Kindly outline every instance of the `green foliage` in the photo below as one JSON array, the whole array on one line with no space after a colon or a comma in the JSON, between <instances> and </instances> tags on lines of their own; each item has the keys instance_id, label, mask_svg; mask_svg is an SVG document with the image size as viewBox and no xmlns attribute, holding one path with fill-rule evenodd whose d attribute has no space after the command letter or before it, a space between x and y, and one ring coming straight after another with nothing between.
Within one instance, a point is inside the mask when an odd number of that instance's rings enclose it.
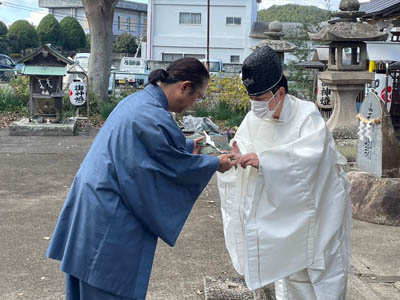
<instances>
[{"instance_id":1,"label":"green foliage","mask_svg":"<svg viewBox=\"0 0 400 300\"><path fill-rule=\"evenodd\" d=\"M7 37L8 28L7 27L4 23L0 21L0 53L4 54L8 54L9 53L8 48L9 48L8 45L9 43Z\"/></svg>"},{"instance_id":2,"label":"green foliage","mask_svg":"<svg viewBox=\"0 0 400 300\"><path fill-rule=\"evenodd\" d=\"M136 42L134 37L130 34L126 32L117 37L114 43L113 50L118 53L124 53L135 54L136 50L138 46Z\"/></svg>"},{"instance_id":3,"label":"green foliage","mask_svg":"<svg viewBox=\"0 0 400 300\"><path fill-rule=\"evenodd\" d=\"M222 121L226 121L226 125L230 128L240 125L242 121L249 109L249 98L239 76L227 77L222 78L214 75L212 75L206 93L206 100L195 105L195 112L196 116L203 117L210 117L216 120Z\"/></svg>"},{"instance_id":4,"label":"green foliage","mask_svg":"<svg viewBox=\"0 0 400 300\"><path fill-rule=\"evenodd\" d=\"M102 102L99 106L99 113L104 120L106 120L118 103L119 102Z\"/></svg>"},{"instance_id":5,"label":"green foliage","mask_svg":"<svg viewBox=\"0 0 400 300\"><path fill-rule=\"evenodd\" d=\"M53 15L49 14L47 16L43 17L36 29L37 31L38 37L41 44L45 44L49 43L53 46L62 46L64 41L63 37L63 33L61 29L60 25L56 18Z\"/></svg>"},{"instance_id":6,"label":"green foliage","mask_svg":"<svg viewBox=\"0 0 400 300\"><path fill-rule=\"evenodd\" d=\"M5 23L4 23L0 21L0 36L6 36L8 31L8 29Z\"/></svg>"},{"instance_id":7,"label":"green foliage","mask_svg":"<svg viewBox=\"0 0 400 300\"><path fill-rule=\"evenodd\" d=\"M7 35L10 43L10 47L12 51L17 53L23 51L29 48L33 48L38 46L38 37L35 29L28 21L24 20L17 20L10 26Z\"/></svg>"},{"instance_id":8,"label":"green foliage","mask_svg":"<svg viewBox=\"0 0 400 300\"><path fill-rule=\"evenodd\" d=\"M118 98L120 100L121 100L134 93L137 91L136 88L131 85L125 85L120 88L120 94Z\"/></svg>"},{"instance_id":9,"label":"green foliage","mask_svg":"<svg viewBox=\"0 0 400 300\"><path fill-rule=\"evenodd\" d=\"M64 95L62 101L62 107L63 117L67 118L70 117L74 117L76 114L76 106L74 106L70 101L69 96L69 92L67 89L64 93ZM86 104L84 104L84 108L82 109L86 109Z\"/></svg>"},{"instance_id":10,"label":"green foliage","mask_svg":"<svg viewBox=\"0 0 400 300\"><path fill-rule=\"evenodd\" d=\"M80 51L83 52L92 52L90 51L91 47L91 41L90 34L86 34L86 42L85 51Z\"/></svg>"},{"instance_id":11,"label":"green foliage","mask_svg":"<svg viewBox=\"0 0 400 300\"><path fill-rule=\"evenodd\" d=\"M64 41L63 48L68 51L81 49L86 47L86 38L85 33L82 27L78 21L74 17L68 16L63 18L60 22L60 26L62 33L64 37Z\"/></svg>"},{"instance_id":12,"label":"green foliage","mask_svg":"<svg viewBox=\"0 0 400 300\"><path fill-rule=\"evenodd\" d=\"M0 89L0 112L19 112L26 113L27 111L27 106L24 98L21 97L15 94L13 90L9 88L4 88L6 89Z\"/></svg>"},{"instance_id":13,"label":"green foliage","mask_svg":"<svg viewBox=\"0 0 400 300\"><path fill-rule=\"evenodd\" d=\"M7 37L8 36L0 36L0 53L5 54L9 54L9 43Z\"/></svg>"},{"instance_id":14,"label":"green foliage","mask_svg":"<svg viewBox=\"0 0 400 300\"><path fill-rule=\"evenodd\" d=\"M288 75L289 93L300 98L308 100L312 100L313 92L313 71L296 66L297 63L301 61L306 61L310 59L310 54L312 53L312 49L318 44L310 40L307 33L311 31L319 30L318 25L303 24L289 30L284 38L286 39L296 46L296 50L290 54L296 57L296 60L289 61L286 66L286 74Z\"/></svg>"},{"instance_id":15,"label":"green foliage","mask_svg":"<svg viewBox=\"0 0 400 300\"><path fill-rule=\"evenodd\" d=\"M258 15L259 21L270 22L276 20L282 22L308 23L309 24L317 24L321 22L329 20L330 16L330 11L319 8L315 6L306 6L294 4L288 4L284 5L274 5L266 9L259 11Z\"/></svg>"},{"instance_id":16,"label":"green foliage","mask_svg":"<svg viewBox=\"0 0 400 300\"><path fill-rule=\"evenodd\" d=\"M218 103L224 103L228 105L232 110L236 109L240 111L247 111L249 106L249 98L246 91L245 87L242 82L239 76L225 77L220 77L213 74L210 79L208 87L206 93L206 98L211 100L214 99Z\"/></svg>"},{"instance_id":17,"label":"green foliage","mask_svg":"<svg viewBox=\"0 0 400 300\"><path fill-rule=\"evenodd\" d=\"M29 101L30 92L29 77L27 76L17 76L16 78L12 78L10 81L9 85L10 85L13 91L13 92L16 96L21 98L27 104Z\"/></svg>"}]
</instances>

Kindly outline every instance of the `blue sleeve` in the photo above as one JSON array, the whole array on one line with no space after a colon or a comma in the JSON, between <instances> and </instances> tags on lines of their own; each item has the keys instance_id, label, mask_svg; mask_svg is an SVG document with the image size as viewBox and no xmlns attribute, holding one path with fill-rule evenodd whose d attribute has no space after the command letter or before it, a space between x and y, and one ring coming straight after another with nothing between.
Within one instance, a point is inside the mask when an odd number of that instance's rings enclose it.
<instances>
[{"instance_id":1,"label":"blue sleeve","mask_svg":"<svg viewBox=\"0 0 400 300\"><path fill-rule=\"evenodd\" d=\"M194 155L186 150L187 145L186 140L181 131L172 120L170 121L167 114L158 115L141 113L132 124L114 135L118 147L115 147L114 155L116 164L116 169L119 185L121 198L124 203L132 212L149 230L173 247L194 203L217 169L219 164L219 158L203 155Z\"/></svg>"},{"instance_id":2,"label":"blue sleeve","mask_svg":"<svg viewBox=\"0 0 400 300\"><path fill-rule=\"evenodd\" d=\"M186 146L185 148L186 152L193 153L194 147L194 140L192 139L186 139Z\"/></svg>"}]
</instances>

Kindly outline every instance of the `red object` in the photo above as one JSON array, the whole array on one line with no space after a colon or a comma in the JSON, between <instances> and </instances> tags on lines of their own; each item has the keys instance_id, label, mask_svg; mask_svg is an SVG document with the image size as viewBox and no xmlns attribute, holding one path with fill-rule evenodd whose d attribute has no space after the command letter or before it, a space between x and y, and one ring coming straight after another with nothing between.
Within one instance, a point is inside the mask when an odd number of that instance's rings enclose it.
<instances>
[{"instance_id":1,"label":"red object","mask_svg":"<svg viewBox=\"0 0 400 300\"><path fill-rule=\"evenodd\" d=\"M73 94L73 93L70 89L69 94L71 97Z\"/></svg>"},{"instance_id":2,"label":"red object","mask_svg":"<svg viewBox=\"0 0 400 300\"><path fill-rule=\"evenodd\" d=\"M388 86L388 98L387 102L391 102L392 98L392 87L390 86ZM385 87L381 92L381 96L382 100L386 101L385 100Z\"/></svg>"}]
</instances>

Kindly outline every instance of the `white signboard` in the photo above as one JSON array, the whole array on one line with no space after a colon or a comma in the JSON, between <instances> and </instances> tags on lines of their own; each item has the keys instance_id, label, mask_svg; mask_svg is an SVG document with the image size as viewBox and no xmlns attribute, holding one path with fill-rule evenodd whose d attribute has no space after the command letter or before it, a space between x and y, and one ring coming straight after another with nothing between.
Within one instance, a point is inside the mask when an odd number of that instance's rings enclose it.
<instances>
[{"instance_id":1,"label":"white signboard","mask_svg":"<svg viewBox=\"0 0 400 300\"><path fill-rule=\"evenodd\" d=\"M70 83L69 88L69 93L70 101L73 105L78 106L83 105L86 101L86 87L83 81L75 81Z\"/></svg>"},{"instance_id":2,"label":"white signboard","mask_svg":"<svg viewBox=\"0 0 400 300\"><path fill-rule=\"evenodd\" d=\"M377 73L375 73L375 79L371 84L367 84L366 87L366 94L370 92L371 92L378 96L380 100L384 103L385 103L385 95L386 87L385 89L386 76L385 74ZM390 75L388 78L388 87L387 91L388 97L387 104L386 106L388 111L390 112L391 104L392 100L393 84L393 79Z\"/></svg>"},{"instance_id":3,"label":"white signboard","mask_svg":"<svg viewBox=\"0 0 400 300\"><path fill-rule=\"evenodd\" d=\"M382 110L379 102L382 101L373 93L369 93L362 103L358 117L360 121L358 135L358 143L357 164L358 168L371 173L378 177L382 177L382 132L381 128Z\"/></svg>"}]
</instances>

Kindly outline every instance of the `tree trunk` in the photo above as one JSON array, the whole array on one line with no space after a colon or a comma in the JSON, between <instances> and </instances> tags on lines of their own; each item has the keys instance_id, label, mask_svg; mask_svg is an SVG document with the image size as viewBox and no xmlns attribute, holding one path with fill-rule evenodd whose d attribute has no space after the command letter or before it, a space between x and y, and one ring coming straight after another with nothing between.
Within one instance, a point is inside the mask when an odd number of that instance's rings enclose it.
<instances>
[{"instance_id":1,"label":"tree trunk","mask_svg":"<svg viewBox=\"0 0 400 300\"><path fill-rule=\"evenodd\" d=\"M90 32L91 52L89 63L89 86L91 90L93 90L97 101L102 102L108 101L108 90L110 71L112 62L113 28L114 10L118 0L82 0L88 22Z\"/></svg>"}]
</instances>

